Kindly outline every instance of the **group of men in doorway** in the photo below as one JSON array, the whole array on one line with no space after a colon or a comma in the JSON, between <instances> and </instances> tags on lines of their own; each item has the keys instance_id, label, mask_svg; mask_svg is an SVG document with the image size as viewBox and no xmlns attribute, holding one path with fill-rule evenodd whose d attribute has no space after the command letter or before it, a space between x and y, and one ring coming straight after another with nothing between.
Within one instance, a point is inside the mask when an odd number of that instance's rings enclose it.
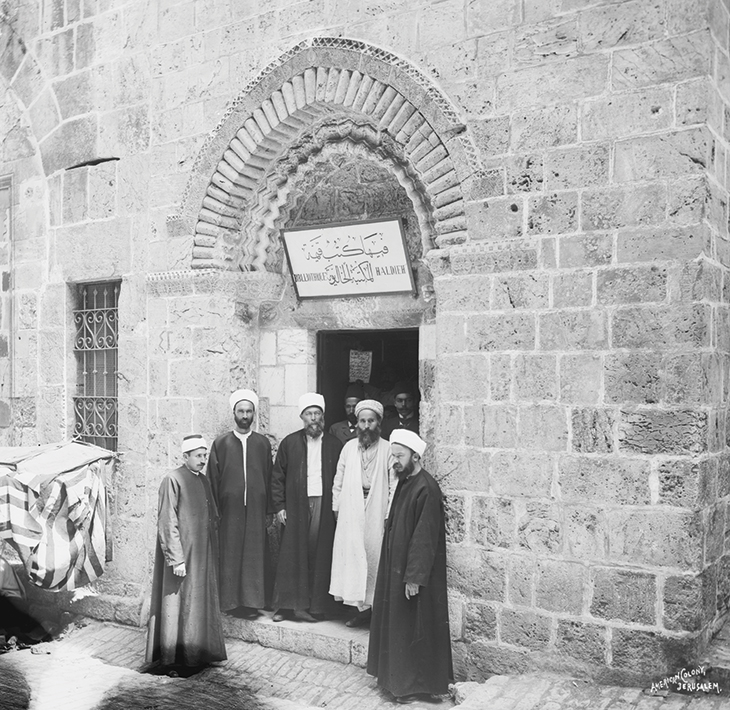
<instances>
[{"instance_id":1,"label":"group of men in doorway","mask_svg":"<svg viewBox=\"0 0 730 710\"><path fill-rule=\"evenodd\" d=\"M453 679L446 590L445 526L442 494L437 483L420 464L427 445L419 436L414 393L409 386L394 394L395 421L384 421L384 403L366 398L361 386L350 386L345 397L346 420L324 431L325 400L318 392L302 395L297 406L303 427L282 439L273 462L268 438L252 430L259 399L251 389L237 390L229 399L235 428L216 439L210 449L200 435L187 436L182 443L183 465L163 479L159 494L158 535L148 636L147 661L166 667L193 668L226 659L219 611L254 620L270 602L275 623L286 619L314 622L336 613L338 601L356 609L347 626L371 625L367 671L399 702L439 698ZM269 580L267 516L273 513L281 525L280 548L272 587Z\"/></svg>"}]
</instances>

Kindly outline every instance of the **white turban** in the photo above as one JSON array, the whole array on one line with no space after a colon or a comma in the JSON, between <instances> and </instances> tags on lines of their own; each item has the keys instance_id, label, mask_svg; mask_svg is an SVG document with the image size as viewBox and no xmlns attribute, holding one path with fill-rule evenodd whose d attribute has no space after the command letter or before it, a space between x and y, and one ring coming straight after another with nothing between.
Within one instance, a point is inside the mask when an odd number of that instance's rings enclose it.
<instances>
[{"instance_id":1,"label":"white turban","mask_svg":"<svg viewBox=\"0 0 730 710\"><path fill-rule=\"evenodd\" d=\"M390 444L400 444L410 449L421 456L422 456L427 446L426 442L420 438L418 434L409 430L398 428L399 429L394 429L390 436Z\"/></svg>"},{"instance_id":2,"label":"white turban","mask_svg":"<svg viewBox=\"0 0 730 710\"><path fill-rule=\"evenodd\" d=\"M312 392L303 394L299 399L298 406L300 416L303 411L309 407L314 406L320 407L324 414L325 408L325 401L323 395Z\"/></svg>"},{"instance_id":3,"label":"white turban","mask_svg":"<svg viewBox=\"0 0 730 710\"><path fill-rule=\"evenodd\" d=\"M229 402L231 410L234 410L238 402L245 400L251 402L256 410L258 407L258 397L255 392L249 389L239 389L230 395Z\"/></svg>"},{"instance_id":4,"label":"white turban","mask_svg":"<svg viewBox=\"0 0 730 710\"><path fill-rule=\"evenodd\" d=\"M196 434L184 436L181 447L181 453L187 453L199 448L208 448L206 441L202 436L202 435Z\"/></svg>"},{"instance_id":5,"label":"white turban","mask_svg":"<svg viewBox=\"0 0 730 710\"><path fill-rule=\"evenodd\" d=\"M374 411L378 416L382 419L384 411L383 405L379 402L375 400L371 399L367 399L359 401L355 407L355 412L356 418L362 410L367 409Z\"/></svg>"}]
</instances>

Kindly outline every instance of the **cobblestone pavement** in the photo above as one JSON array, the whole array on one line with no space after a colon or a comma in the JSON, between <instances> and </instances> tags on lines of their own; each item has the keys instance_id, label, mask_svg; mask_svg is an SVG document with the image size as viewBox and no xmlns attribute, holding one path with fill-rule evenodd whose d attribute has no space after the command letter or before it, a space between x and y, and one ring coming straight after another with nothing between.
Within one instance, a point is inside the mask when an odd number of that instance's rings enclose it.
<instances>
[{"instance_id":1,"label":"cobblestone pavement","mask_svg":"<svg viewBox=\"0 0 730 710\"><path fill-rule=\"evenodd\" d=\"M318 659L231 639L227 639L228 660L189 679L176 679L139 673L144 657L144 632L140 629L91 621L59 640L36 647L36 652L25 650L0 656L0 709L5 710L93 710L263 710L304 710L315 707L336 710L377 710L397 707L377 687L374 679L357 666ZM466 698L461 708L468 710L720 710L730 707L729 697L668 695L663 697L645 695L641 689L603 686L556 676L493 676L485 685L470 684L462 689ZM445 702L440 705L421 703L410 705L415 710L439 707L447 710L452 704ZM22 689L23 677L30 687L31 699L29 707Z\"/></svg>"}]
</instances>

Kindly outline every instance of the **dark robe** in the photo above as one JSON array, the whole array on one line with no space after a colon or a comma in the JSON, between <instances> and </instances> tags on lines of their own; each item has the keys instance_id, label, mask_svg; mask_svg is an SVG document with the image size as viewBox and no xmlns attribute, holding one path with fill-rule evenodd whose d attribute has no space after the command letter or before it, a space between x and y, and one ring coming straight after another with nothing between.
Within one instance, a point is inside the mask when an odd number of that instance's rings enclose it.
<instances>
[{"instance_id":1,"label":"dark robe","mask_svg":"<svg viewBox=\"0 0 730 710\"><path fill-rule=\"evenodd\" d=\"M445 694L453 677L447 600L445 526L443 499L439 486L429 473L423 469L398 484L386 524L375 591L370 631L367 672L377 677L378 684L396 696L418 693ZM405 596L405 583L419 584L419 593L409 600Z\"/></svg>"},{"instance_id":2,"label":"dark robe","mask_svg":"<svg viewBox=\"0 0 730 710\"><path fill-rule=\"evenodd\" d=\"M271 447L268 438L254 431L247 440L246 483L244 479L242 443L231 431L215 440L210 451L207 470L220 516L220 602L222 610L227 611L242 606L260 609L267 605L266 585L268 558L268 539L266 529L266 514L270 512L269 493L272 464ZM244 490L247 484L246 504L244 507Z\"/></svg>"},{"instance_id":3,"label":"dark robe","mask_svg":"<svg viewBox=\"0 0 730 710\"><path fill-rule=\"evenodd\" d=\"M279 446L272 474L271 492L273 505L276 512L286 509L287 520L282 533L272 606L276 608L300 610L308 610L312 613L325 613L334 610L334 600L329 594L335 521L332 505L332 488L338 460L342 445L337 438L327 433L322 433L322 495L320 525L317 545L311 567L308 558L309 506L307 486L307 448L305 431L303 429L286 436Z\"/></svg>"},{"instance_id":4,"label":"dark robe","mask_svg":"<svg viewBox=\"0 0 730 710\"><path fill-rule=\"evenodd\" d=\"M420 426L419 417L417 411L410 419L402 419L397 416L386 418L383 422L381 434L382 438L389 440L394 429L406 429L414 432L418 434Z\"/></svg>"},{"instance_id":5,"label":"dark robe","mask_svg":"<svg viewBox=\"0 0 730 710\"><path fill-rule=\"evenodd\" d=\"M350 428L348 420L343 420L332 425L329 430L329 433L339 439L343 445L348 441L357 437L357 427Z\"/></svg>"},{"instance_id":6,"label":"dark robe","mask_svg":"<svg viewBox=\"0 0 730 710\"><path fill-rule=\"evenodd\" d=\"M147 642L146 660L150 663L159 661L163 665L199 666L226 659L218 596L217 567L216 511L209 481L205 475L193 473L183 466L165 476L159 489L158 530ZM184 562L186 566L186 576L175 576L172 568Z\"/></svg>"}]
</instances>

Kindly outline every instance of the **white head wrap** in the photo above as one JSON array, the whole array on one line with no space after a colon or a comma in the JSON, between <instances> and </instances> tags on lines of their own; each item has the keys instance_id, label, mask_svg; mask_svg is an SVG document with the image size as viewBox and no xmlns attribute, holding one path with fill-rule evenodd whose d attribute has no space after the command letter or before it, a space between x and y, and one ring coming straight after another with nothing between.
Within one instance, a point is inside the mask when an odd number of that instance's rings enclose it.
<instances>
[{"instance_id":1,"label":"white head wrap","mask_svg":"<svg viewBox=\"0 0 730 710\"><path fill-rule=\"evenodd\" d=\"M230 395L229 402L231 410L234 410L239 401L246 400L252 403L255 409L258 409L258 397L255 392L249 389L239 389Z\"/></svg>"},{"instance_id":2,"label":"white head wrap","mask_svg":"<svg viewBox=\"0 0 730 710\"><path fill-rule=\"evenodd\" d=\"M426 442L419 437L416 433L406 429L394 429L390 436L390 444L399 444L405 446L421 456L422 456L427 446Z\"/></svg>"},{"instance_id":3,"label":"white head wrap","mask_svg":"<svg viewBox=\"0 0 730 710\"><path fill-rule=\"evenodd\" d=\"M199 448L208 448L207 444L202 435L196 434L184 436L181 447L181 453L187 453Z\"/></svg>"},{"instance_id":4,"label":"white head wrap","mask_svg":"<svg viewBox=\"0 0 730 710\"><path fill-rule=\"evenodd\" d=\"M356 418L362 410L367 409L374 411L378 416L382 419L384 411L383 405L379 402L375 400L371 399L364 399L357 403L355 407L355 412Z\"/></svg>"},{"instance_id":5,"label":"white head wrap","mask_svg":"<svg viewBox=\"0 0 730 710\"><path fill-rule=\"evenodd\" d=\"M313 392L304 394L299 398L298 407L300 416L302 412L309 407L314 406L320 407L324 414L325 408L325 401L323 395Z\"/></svg>"}]
</instances>

